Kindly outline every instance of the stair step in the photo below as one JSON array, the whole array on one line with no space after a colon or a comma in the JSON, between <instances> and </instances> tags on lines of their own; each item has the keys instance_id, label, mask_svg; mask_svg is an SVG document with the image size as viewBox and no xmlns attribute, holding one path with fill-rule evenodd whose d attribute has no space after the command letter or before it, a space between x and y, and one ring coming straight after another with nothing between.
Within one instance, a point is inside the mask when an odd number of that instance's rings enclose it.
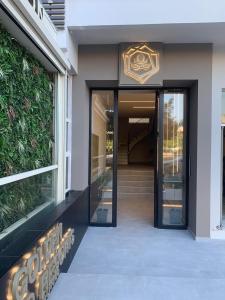
<instances>
[{"instance_id":1,"label":"stair step","mask_svg":"<svg viewBox=\"0 0 225 300\"><path fill-rule=\"evenodd\" d=\"M124 169L119 169L118 171L118 175L144 175L142 176L154 175L154 171L152 170L144 171L146 170L132 170L126 169L122 170Z\"/></svg>"},{"instance_id":2,"label":"stair step","mask_svg":"<svg viewBox=\"0 0 225 300\"><path fill-rule=\"evenodd\" d=\"M135 199L139 200L144 199L149 199L153 200L154 198L154 193L141 193L143 194L139 193L118 193L117 197L119 197L117 198L121 200L124 199Z\"/></svg>"},{"instance_id":3,"label":"stair step","mask_svg":"<svg viewBox=\"0 0 225 300\"><path fill-rule=\"evenodd\" d=\"M154 181L152 178L151 180L145 181L134 181L136 180L131 181L127 181L119 180L118 183L118 187L125 187L123 186L130 187L149 187L154 185Z\"/></svg>"},{"instance_id":4,"label":"stair step","mask_svg":"<svg viewBox=\"0 0 225 300\"><path fill-rule=\"evenodd\" d=\"M154 193L154 189L153 188L137 187L132 187L134 188L128 187L119 187L118 190L119 195L121 193L133 193L137 194Z\"/></svg>"},{"instance_id":5,"label":"stair step","mask_svg":"<svg viewBox=\"0 0 225 300\"><path fill-rule=\"evenodd\" d=\"M120 175L119 173L118 178L118 180L129 181L141 181L154 180L154 176L152 175L147 175L149 176L145 175Z\"/></svg>"}]
</instances>

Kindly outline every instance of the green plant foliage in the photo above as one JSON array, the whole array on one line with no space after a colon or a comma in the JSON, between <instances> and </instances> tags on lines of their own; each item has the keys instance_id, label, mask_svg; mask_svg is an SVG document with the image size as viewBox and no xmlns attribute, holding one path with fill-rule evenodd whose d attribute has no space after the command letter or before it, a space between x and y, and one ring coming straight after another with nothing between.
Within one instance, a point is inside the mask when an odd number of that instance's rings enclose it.
<instances>
[{"instance_id":1,"label":"green plant foliage","mask_svg":"<svg viewBox=\"0 0 225 300\"><path fill-rule=\"evenodd\" d=\"M52 162L52 154L53 136L52 132L53 110L53 85L50 76L43 66L2 27L0 27L0 177L3 177L22 172L50 165Z\"/></svg>"},{"instance_id":2,"label":"green plant foliage","mask_svg":"<svg viewBox=\"0 0 225 300\"><path fill-rule=\"evenodd\" d=\"M24 217L31 212L36 208L44 203L52 200L53 182L52 172L48 172L19 181L4 185L0 189L0 232L7 228L14 223Z\"/></svg>"},{"instance_id":3,"label":"green plant foliage","mask_svg":"<svg viewBox=\"0 0 225 300\"><path fill-rule=\"evenodd\" d=\"M0 24L0 177L3 177L47 166L52 164L53 134L53 84L51 76L40 63L36 58L35 58L10 35ZM41 182L37 182L39 176L34 176L36 177L0 187L0 232L15 222L29 213L46 200L43 196L43 191Z\"/></svg>"}]
</instances>

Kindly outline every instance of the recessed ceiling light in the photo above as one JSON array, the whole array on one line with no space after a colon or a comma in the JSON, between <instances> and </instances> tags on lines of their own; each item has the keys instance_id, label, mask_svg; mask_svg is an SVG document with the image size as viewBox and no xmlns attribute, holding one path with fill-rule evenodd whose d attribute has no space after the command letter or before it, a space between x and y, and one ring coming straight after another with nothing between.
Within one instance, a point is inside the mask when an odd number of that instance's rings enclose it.
<instances>
[{"instance_id":1,"label":"recessed ceiling light","mask_svg":"<svg viewBox=\"0 0 225 300\"><path fill-rule=\"evenodd\" d=\"M118 102L123 103L155 103L155 100L152 100L148 101L150 100L146 101L148 100L144 101L146 100L141 101L143 100L138 101L134 100L135 101L126 100L122 100Z\"/></svg>"},{"instance_id":2,"label":"recessed ceiling light","mask_svg":"<svg viewBox=\"0 0 225 300\"><path fill-rule=\"evenodd\" d=\"M139 106L134 106L133 109L155 109L155 107L151 107L147 106L146 107L142 106L143 107Z\"/></svg>"}]
</instances>

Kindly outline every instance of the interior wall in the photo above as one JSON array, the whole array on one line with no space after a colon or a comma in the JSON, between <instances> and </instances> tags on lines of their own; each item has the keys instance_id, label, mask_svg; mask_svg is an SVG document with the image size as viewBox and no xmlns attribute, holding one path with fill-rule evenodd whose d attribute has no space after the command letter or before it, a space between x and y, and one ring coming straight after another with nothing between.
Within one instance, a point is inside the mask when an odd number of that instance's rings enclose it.
<instances>
[{"instance_id":1,"label":"interior wall","mask_svg":"<svg viewBox=\"0 0 225 300\"><path fill-rule=\"evenodd\" d=\"M99 172L102 173L105 171L106 163L106 138L107 120L105 116L105 120L102 115L100 115L98 111L94 108L93 112L92 113L92 134L95 134L99 139L98 152L98 156L100 156L98 163Z\"/></svg>"},{"instance_id":2,"label":"interior wall","mask_svg":"<svg viewBox=\"0 0 225 300\"><path fill-rule=\"evenodd\" d=\"M152 132L150 132L149 124L129 124L129 129L128 129L130 133L129 136L130 142L144 132L148 131L149 133L139 142L134 147L130 152L129 159L129 163L137 163L144 164L153 163L154 153L154 147L155 141L152 137Z\"/></svg>"},{"instance_id":3,"label":"interior wall","mask_svg":"<svg viewBox=\"0 0 225 300\"><path fill-rule=\"evenodd\" d=\"M212 74L212 98L213 104L211 112L212 120L212 140L211 163L211 236L213 237L214 234L218 234L216 227L220 225L221 221L221 199L222 181L221 170L223 166L221 156L221 122L222 100L222 90L225 86L225 46L221 45L214 45L213 48ZM223 239L224 237L223 231L218 232L221 234L223 233Z\"/></svg>"},{"instance_id":4,"label":"interior wall","mask_svg":"<svg viewBox=\"0 0 225 300\"><path fill-rule=\"evenodd\" d=\"M118 146L120 147L122 145L127 145L128 143L128 117L119 117L118 120Z\"/></svg>"},{"instance_id":5,"label":"interior wall","mask_svg":"<svg viewBox=\"0 0 225 300\"><path fill-rule=\"evenodd\" d=\"M212 44L164 44L164 59L163 63L164 73L164 80L198 80L198 95L197 108L198 118L195 130L197 135L196 146L193 142L193 153L198 159L193 159L192 168L196 169L196 176L197 188L191 180L190 186L191 194L197 196L191 199L196 200L196 219L195 212L192 212L193 216L197 221L196 226L196 235L202 237L206 237L210 236L210 206L211 184L211 144L212 140L211 131L212 117L211 113L212 107ZM88 169L89 123L89 93L86 81L114 81L118 80L118 45L88 45L79 47L79 74L74 80L73 118L73 138L72 187L75 189L84 189L88 184Z\"/></svg>"}]
</instances>

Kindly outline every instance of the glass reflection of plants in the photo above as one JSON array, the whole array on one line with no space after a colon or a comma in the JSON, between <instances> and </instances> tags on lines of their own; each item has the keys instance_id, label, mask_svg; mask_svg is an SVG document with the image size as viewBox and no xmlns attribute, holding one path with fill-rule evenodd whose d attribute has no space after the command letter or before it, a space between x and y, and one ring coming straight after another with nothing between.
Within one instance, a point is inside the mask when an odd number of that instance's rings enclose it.
<instances>
[{"instance_id":1,"label":"glass reflection of plants","mask_svg":"<svg viewBox=\"0 0 225 300\"><path fill-rule=\"evenodd\" d=\"M24 217L36 208L44 203L52 201L52 193L53 181L52 172L38 175L22 180L1 186L0 201L0 232L7 228L14 223Z\"/></svg>"},{"instance_id":2,"label":"glass reflection of plants","mask_svg":"<svg viewBox=\"0 0 225 300\"><path fill-rule=\"evenodd\" d=\"M182 167L183 152L183 98L180 98L178 94L177 96L171 97L167 99L165 97L164 108L164 115L163 130L164 134L163 145L164 173L166 177L174 177L174 180L179 178L182 176L183 166Z\"/></svg>"},{"instance_id":3,"label":"glass reflection of plants","mask_svg":"<svg viewBox=\"0 0 225 300\"><path fill-rule=\"evenodd\" d=\"M0 23L0 177L4 177L15 174L47 166L52 164L53 134L53 85L52 78L42 65L3 28ZM13 222L21 216L26 214L40 204L38 199L39 193L34 192L32 184L27 187L22 182L11 185L10 191L6 188L0 187L0 203L1 229Z\"/></svg>"}]
</instances>

